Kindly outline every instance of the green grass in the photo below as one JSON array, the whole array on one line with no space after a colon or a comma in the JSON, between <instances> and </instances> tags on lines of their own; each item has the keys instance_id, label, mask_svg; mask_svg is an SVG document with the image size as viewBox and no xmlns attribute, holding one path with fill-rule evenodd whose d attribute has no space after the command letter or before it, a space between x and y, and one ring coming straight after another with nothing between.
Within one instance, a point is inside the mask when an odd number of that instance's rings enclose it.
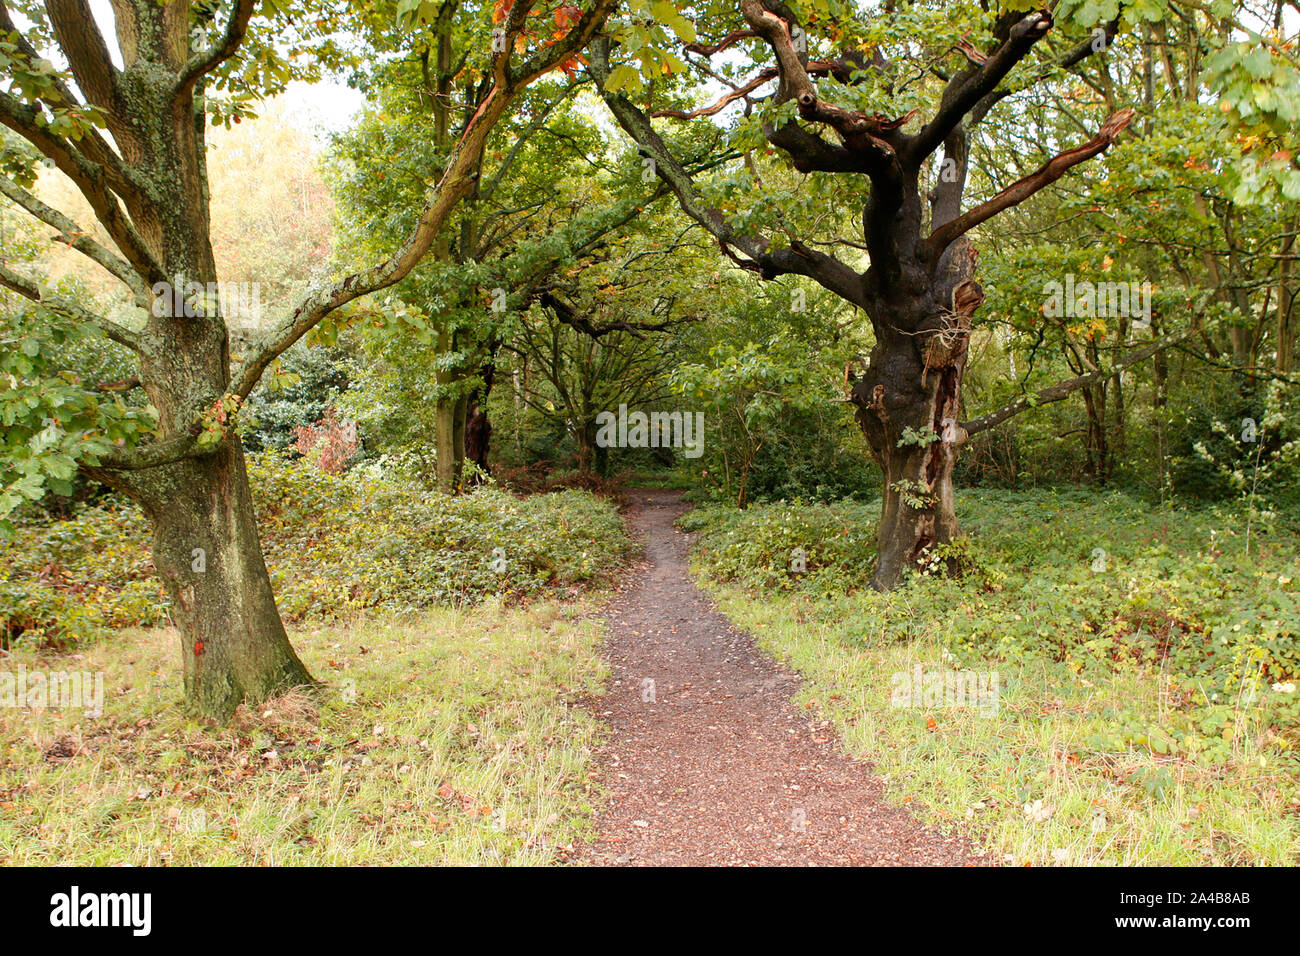
<instances>
[{"instance_id":1,"label":"green grass","mask_svg":"<svg viewBox=\"0 0 1300 956\"><path fill-rule=\"evenodd\" d=\"M322 696L287 695L251 711L242 708L228 728L205 728L182 716L174 633L163 629L125 631L74 656L18 651L3 666L104 672L104 714L96 720L76 711L0 710L0 865L546 864L564 860L567 849L587 836L597 793L592 757L600 725L576 700L599 693L605 674L595 652L600 630L587 603L510 608L493 601L470 610L443 610L298 630L290 635L314 675L329 683Z\"/></svg>"},{"instance_id":2,"label":"green grass","mask_svg":"<svg viewBox=\"0 0 1300 956\"><path fill-rule=\"evenodd\" d=\"M961 580L919 576L900 591L882 596L859 586L870 572L827 535L869 542L874 509L862 506L761 505L744 514L707 508L687 522L703 529L696 571L729 617L806 678L800 699L836 723L848 751L870 761L886 779L888 795L944 827L966 825L991 861L1020 865L1295 865L1300 859L1300 740L1295 689L1300 539L1278 526L1251 544L1263 554L1246 559L1241 525L1225 512L1157 512L1122 496L965 492L961 501L972 540L961 550L972 570ZM918 663L928 672L998 672L999 705L995 715L968 705L893 706L893 674L911 673ZM811 529L807 575L789 574L787 553ZM1105 572L1093 571L1092 551L1099 546L1108 552Z\"/></svg>"}]
</instances>

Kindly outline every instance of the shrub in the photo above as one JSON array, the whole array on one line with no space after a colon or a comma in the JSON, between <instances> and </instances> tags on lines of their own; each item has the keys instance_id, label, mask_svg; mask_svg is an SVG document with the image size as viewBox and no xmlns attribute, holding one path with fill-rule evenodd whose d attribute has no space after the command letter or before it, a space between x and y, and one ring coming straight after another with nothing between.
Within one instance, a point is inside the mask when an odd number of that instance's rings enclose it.
<instances>
[{"instance_id":1,"label":"shrub","mask_svg":"<svg viewBox=\"0 0 1300 956\"><path fill-rule=\"evenodd\" d=\"M846 501L834 505L796 501L754 504L742 511L724 503L701 505L683 517L681 524L687 530L701 530L700 550L711 574L720 580L733 581L755 589L804 589L822 592L842 592L866 585L874 571L874 547L879 505Z\"/></svg>"},{"instance_id":2,"label":"shrub","mask_svg":"<svg viewBox=\"0 0 1300 956\"><path fill-rule=\"evenodd\" d=\"M559 597L597 581L625 556L629 543L616 509L585 492L572 490L520 499L490 486L456 498L427 493L373 466L337 476L273 452L250 456L249 467L265 555L282 615L288 620L337 618L368 608L395 610L478 601L496 595L520 599L548 593ZM148 522L132 504L116 500L81 511L75 518L22 525L0 561L0 636L62 646L102 637L114 628L165 623L170 606L150 560Z\"/></svg>"},{"instance_id":3,"label":"shrub","mask_svg":"<svg viewBox=\"0 0 1300 956\"><path fill-rule=\"evenodd\" d=\"M744 511L714 506L699 508L686 519L686 527L701 530L696 559L709 576L757 591L790 590L829 602L820 617L838 622L837 631L848 642L912 640L927 635L967 660L1035 661L1058 668L1063 675L1100 677L1127 670L1165 671L1172 697L1199 721L1214 713L1230 715L1242 701L1263 701L1280 725L1296 726L1298 694L1286 688L1300 677L1300 535L1274 526L1244 554L1245 519L1220 509L1155 509L1126 495L1044 491L1019 493L984 490L964 493L959 504L970 536L938 557L954 559L969 573L957 578L919 572L894 593L876 594L864 588L871 571L876 509L855 503L754 505ZM806 551L807 574L791 572L790 553L800 546ZM1180 732L1201 740L1207 732L1189 718Z\"/></svg>"}]
</instances>

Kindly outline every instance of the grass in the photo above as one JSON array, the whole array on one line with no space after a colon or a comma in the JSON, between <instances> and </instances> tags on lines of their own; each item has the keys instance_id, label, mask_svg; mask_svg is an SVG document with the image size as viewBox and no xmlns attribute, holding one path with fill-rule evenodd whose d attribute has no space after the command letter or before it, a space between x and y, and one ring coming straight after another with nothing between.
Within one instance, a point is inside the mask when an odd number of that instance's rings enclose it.
<instances>
[{"instance_id":1,"label":"grass","mask_svg":"<svg viewBox=\"0 0 1300 956\"><path fill-rule=\"evenodd\" d=\"M322 695L289 694L252 711L242 709L228 728L206 729L182 715L174 631L130 629L72 656L17 651L4 660L4 668L104 672L105 700L99 719L77 711L0 709L0 865L293 865L546 864L564 861L568 848L586 837L598 793L591 759L600 725L576 700L600 692L605 672L595 653L600 629L586 602L508 607L493 601L469 610L438 610L297 631L290 635L313 674L328 684Z\"/></svg>"},{"instance_id":2,"label":"grass","mask_svg":"<svg viewBox=\"0 0 1300 956\"><path fill-rule=\"evenodd\" d=\"M1294 865L1300 861L1300 762L1296 759L1295 691L1272 675L1254 687L1233 677L1236 666L1294 666L1295 621L1264 603L1280 576L1287 601L1297 542L1287 533L1276 531L1260 564L1233 564L1235 528L1215 514L1134 515L1124 501L972 494L965 495L967 526L975 532L974 558L996 568L958 581L924 577L887 596L834 582L860 579L854 569L823 567L813 588L764 586L717 571L759 561L746 553L770 523L779 531L794 525L784 510L737 519L733 514L694 518L707 529L696 558L696 574L732 620L805 677L799 700L835 722L848 752L871 762L886 781L888 796L944 829L966 826L991 862L1016 865ZM999 676L997 712L966 702L923 701L924 706L896 706L894 674L912 674L919 663L926 674L972 671ZM1110 575L1091 574L1087 561L1094 546L1107 547ZM788 552L789 539L780 538L780 554L754 571L765 582ZM1223 562L1210 587L1189 569ZM1180 621L1156 632L1155 619ZM1160 566L1145 564L1150 552L1159 553Z\"/></svg>"}]
</instances>

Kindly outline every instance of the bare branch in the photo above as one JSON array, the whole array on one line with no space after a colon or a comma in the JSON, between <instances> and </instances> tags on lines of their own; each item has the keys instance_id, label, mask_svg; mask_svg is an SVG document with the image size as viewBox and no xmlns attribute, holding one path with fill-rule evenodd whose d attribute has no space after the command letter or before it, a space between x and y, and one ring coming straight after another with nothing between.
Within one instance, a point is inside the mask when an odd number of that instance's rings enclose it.
<instances>
[{"instance_id":1,"label":"bare branch","mask_svg":"<svg viewBox=\"0 0 1300 956\"><path fill-rule=\"evenodd\" d=\"M758 35L752 30L734 30L717 43L710 45L704 45L697 42L684 45L684 49L690 52L705 56L713 56L742 39L753 38Z\"/></svg>"},{"instance_id":2,"label":"bare branch","mask_svg":"<svg viewBox=\"0 0 1300 956\"><path fill-rule=\"evenodd\" d=\"M710 106L697 108L689 111L667 109L652 111L651 116L688 120L703 116L710 116L719 113L734 101L747 98L749 94L777 76L777 69L771 68L761 72L742 86L736 87L722 96Z\"/></svg>"}]
</instances>

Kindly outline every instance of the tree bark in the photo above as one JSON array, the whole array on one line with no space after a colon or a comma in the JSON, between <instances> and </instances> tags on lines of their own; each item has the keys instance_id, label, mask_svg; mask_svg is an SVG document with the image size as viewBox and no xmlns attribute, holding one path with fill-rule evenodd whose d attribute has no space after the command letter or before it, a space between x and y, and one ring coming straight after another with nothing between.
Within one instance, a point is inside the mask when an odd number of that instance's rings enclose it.
<instances>
[{"instance_id":1,"label":"tree bark","mask_svg":"<svg viewBox=\"0 0 1300 956\"><path fill-rule=\"evenodd\" d=\"M592 474L596 456L596 441L597 427L594 419L579 423L574 430L575 439L578 455L578 471L583 474Z\"/></svg>"},{"instance_id":2,"label":"tree bark","mask_svg":"<svg viewBox=\"0 0 1300 956\"><path fill-rule=\"evenodd\" d=\"M446 494L454 494L457 482L457 457L455 453L455 414L457 403L455 399L443 397L437 400L435 413L436 475L436 487L439 492ZM439 372L437 376L441 379L443 373Z\"/></svg>"},{"instance_id":3,"label":"tree bark","mask_svg":"<svg viewBox=\"0 0 1300 956\"><path fill-rule=\"evenodd\" d=\"M881 519L877 539L878 565L871 584L880 591L898 586L907 571L922 566L933 546L953 541L959 534L952 474L965 436L958 425L962 386L972 318L984 295L974 276L975 254L968 240L963 237L952 244L940 267L919 293L906 300L881 303L871 313L878 337L865 376L854 385L851 397L856 407L855 417L884 476ZM908 334L904 329L922 329L924 334Z\"/></svg>"},{"instance_id":4,"label":"tree bark","mask_svg":"<svg viewBox=\"0 0 1300 956\"><path fill-rule=\"evenodd\" d=\"M454 455L454 486L456 491L461 491L464 469L466 436L468 396L462 396L456 401L453 413L453 428L452 447Z\"/></svg>"},{"instance_id":5,"label":"tree bark","mask_svg":"<svg viewBox=\"0 0 1300 956\"><path fill-rule=\"evenodd\" d=\"M1296 368L1296 334L1294 310L1296 297L1294 282L1294 266L1295 234L1287 237L1280 252L1276 314L1276 354L1275 367L1280 374L1287 375ZM1290 223L1290 229L1293 233L1300 225L1300 217L1293 217Z\"/></svg>"},{"instance_id":6,"label":"tree bark","mask_svg":"<svg viewBox=\"0 0 1300 956\"><path fill-rule=\"evenodd\" d=\"M215 454L177 463L151 475L141 495L142 506L154 525L153 560L172 602L172 617L180 632L187 708L197 716L224 719L243 701L260 702L277 692L315 683L291 647L277 609L261 549L241 446L232 438Z\"/></svg>"}]
</instances>

